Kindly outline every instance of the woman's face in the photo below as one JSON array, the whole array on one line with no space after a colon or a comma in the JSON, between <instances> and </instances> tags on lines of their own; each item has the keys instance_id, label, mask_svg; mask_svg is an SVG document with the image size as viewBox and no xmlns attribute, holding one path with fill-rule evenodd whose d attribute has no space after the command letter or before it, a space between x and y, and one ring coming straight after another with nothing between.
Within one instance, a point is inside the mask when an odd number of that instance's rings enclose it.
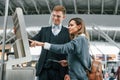
<instances>
[{"instance_id":1,"label":"woman's face","mask_svg":"<svg viewBox=\"0 0 120 80\"><path fill-rule=\"evenodd\" d=\"M73 20L71 20L68 26L69 32L71 34L75 34L80 30L81 26L82 25L77 25L75 21Z\"/></svg>"}]
</instances>

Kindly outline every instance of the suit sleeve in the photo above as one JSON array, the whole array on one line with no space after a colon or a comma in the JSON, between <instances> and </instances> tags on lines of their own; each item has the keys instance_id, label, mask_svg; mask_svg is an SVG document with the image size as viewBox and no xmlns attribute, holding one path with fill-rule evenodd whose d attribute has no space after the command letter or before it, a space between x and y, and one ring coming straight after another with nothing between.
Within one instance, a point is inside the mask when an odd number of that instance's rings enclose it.
<instances>
[{"instance_id":1,"label":"suit sleeve","mask_svg":"<svg viewBox=\"0 0 120 80\"><path fill-rule=\"evenodd\" d=\"M32 40L41 41L41 38L43 30L42 28L35 36L31 38Z\"/></svg>"}]
</instances>

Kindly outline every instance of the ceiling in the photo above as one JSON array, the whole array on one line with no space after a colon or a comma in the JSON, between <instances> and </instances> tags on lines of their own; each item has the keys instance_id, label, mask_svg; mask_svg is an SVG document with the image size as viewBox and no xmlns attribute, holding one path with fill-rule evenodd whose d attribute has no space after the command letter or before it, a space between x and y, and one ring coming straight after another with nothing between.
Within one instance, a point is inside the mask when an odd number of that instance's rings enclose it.
<instances>
[{"instance_id":1,"label":"ceiling","mask_svg":"<svg viewBox=\"0 0 120 80\"><path fill-rule=\"evenodd\" d=\"M9 16L13 15L14 12L17 7L21 7L23 11L24 15L37 15L46 14L50 14L52 9L55 5L61 5L65 6L66 10L67 10L67 14L92 14L109 15L120 15L120 0L9 0L9 9L8 14ZM102 27L102 31L104 32L112 39L116 42L120 42L120 32L117 30L113 30L115 29L110 30L106 29L105 31ZM98 41L108 41L99 35L101 35L101 32L97 33L92 30L93 29L88 29L88 32L89 30L91 40L93 41L97 40ZM0 0L0 16L4 16L5 14L5 1L7 0ZM13 32L9 31L11 33L7 33L7 37L8 43L13 41L10 41L15 39L10 39L14 37L14 36ZM34 29L33 28L31 32L29 29L28 33L29 37L34 36L38 31L38 29L34 31L33 31ZM1 33L0 36L0 45L2 42L2 40L3 36L2 38L3 33Z\"/></svg>"},{"instance_id":2,"label":"ceiling","mask_svg":"<svg viewBox=\"0 0 120 80\"><path fill-rule=\"evenodd\" d=\"M28 15L41 14L50 14L52 9L55 5L61 5L65 6L66 10L67 10L67 14L105 14L116 15L120 15L120 0L9 0L9 13L7 14L12 15L14 12L16 7L21 7L23 9L24 15ZM7 0L0 0L0 16L4 16L5 12L5 1Z\"/></svg>"}]
</instances>

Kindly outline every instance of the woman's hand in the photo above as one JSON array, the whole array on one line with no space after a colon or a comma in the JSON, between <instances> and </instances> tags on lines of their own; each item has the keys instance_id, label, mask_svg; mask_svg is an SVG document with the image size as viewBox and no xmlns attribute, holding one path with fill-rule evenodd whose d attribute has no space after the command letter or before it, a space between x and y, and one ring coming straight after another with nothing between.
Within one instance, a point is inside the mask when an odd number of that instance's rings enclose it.
<instances>
[{"instance_id":1,"label":"woman's hand","mask_svg":"<svg viewBox=\"0 0 120 80\"><path fill-rule=\"evenodd\" d=\"M64 67L68 66L68 64L67 60L60 60L59 63L60 63L62 67Z\"/></svg>"},{"instance_id":2,"label":"woman's hand","mask_svg":"<svg viewBox=\"0 0 120 80\"><path fill-rule=\"evenodd\" d=\"M30 40L29 38L30 45L31 47L40 46L44 46L44 43L42 42L37 41L33 40Z\"/></svg>"},{"instance_id":3,"label":"woman's hand","mask_svg":"<svg viewBox=\"0 0 120 80\"><path fill-rule=\"evenodd\" d=\"M67 73L64 78L64 80L70 80L70 77Z\"/></svg>"}]
</instances>

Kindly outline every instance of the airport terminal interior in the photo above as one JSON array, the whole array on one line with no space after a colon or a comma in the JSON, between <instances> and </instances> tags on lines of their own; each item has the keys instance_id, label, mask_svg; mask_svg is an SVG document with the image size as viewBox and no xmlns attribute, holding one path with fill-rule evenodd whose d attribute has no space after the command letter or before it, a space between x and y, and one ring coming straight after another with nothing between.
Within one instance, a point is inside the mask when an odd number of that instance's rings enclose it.
<instances>
[{"instance_id":1,"label":"airport terminal interior","mask_svg":"<svg viewBox=\"0 0 120 80\"><path fill-rule=\"evenodd\" d=\"M59 5L63 5L66 9L66 19L61 23L67 27L68 23L69 20L74 17L78 17L82 18L85 22L87 30L90 36L90 54L95 56L95 59L101 62L104 75L104 80L108 80L108 78L112 68L113 66L116 72L117 69L120 65L120 0L0 0L0 80L36 80L35 71L36 73L35 66L39 58L41 51L41 47L31 48L29 45L27 40L37 34L39 30L43 27L45 27L51 24L51 12L54 6ZM20 28L18 28L18 33L14 35L13 27L18 26L19 24ZM20 36L23 41L22 45L20 40L19 39ZM16 21L19 20L19 22Z\"/></svg>"}]
</instances>

